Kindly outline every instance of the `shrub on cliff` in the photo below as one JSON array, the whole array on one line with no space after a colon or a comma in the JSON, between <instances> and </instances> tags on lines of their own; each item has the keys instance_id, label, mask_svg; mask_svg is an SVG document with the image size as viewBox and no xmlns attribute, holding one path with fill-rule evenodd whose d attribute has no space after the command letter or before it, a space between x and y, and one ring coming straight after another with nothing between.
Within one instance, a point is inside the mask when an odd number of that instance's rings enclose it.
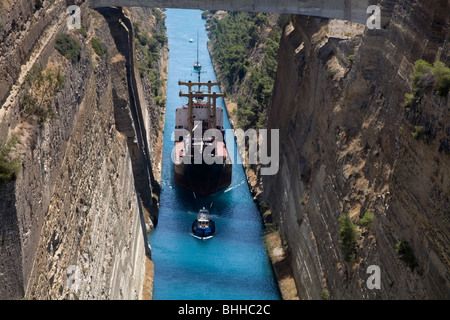
<instances>
[{"instance_id":1,"label":"shrub on cliff","mask_svg":"<svg viewBox=\"0 0 450 320\"><path fill-rule=\"evenodd\" d=\"M342 214L338 220L340 227L339 232L340 238L339 242L340 242L342 252L344 256L344 260L348 262L356 262L356 245L360 235L358 231L356 226L351 219L348 214Z\"/></svg>"},{"instance_id":2,"label":"shrub on cliff","mask_svg":"<svg viewBox=\"0 0 450 320\"><path fill-rule=\"evenodd\" d=\"M364 215L359 221L361 227L364 227L368 229L371 229L373 222L374 215L372 211L368 210L366 211L365 211Z\"/></svg>"},{"instance_id":3,"label":"shrub on cliff","mask_svg":"<svg viewBox=\"0 0 450 320\"><path fill-rule=\"evenodd\" d=\"M414 127L415 131L411 133L412 137L416 140L426 139L426 132L424 127L422 126L416 126Z\"/></svg>"},{"instance_id":4,"label":"shrub on cliff","mask_svg":"<svg viewBox=\"0 0 450 320\"><path fill-rule=\"evenodd\" d=\"M436 85L438 94L441 96L447 96L449 92L450 88L450 68L446 66L443 62L439 61L436 61L433 66L433 74L436 76L437 80Z\"/></svg>"},{"instance_id":5,"label":"shrub on cliff","mask_svg":"<svg viewBox=\"0 0 450 320\"><path fill-rule=\"evenodd\" d=\"M162 46L168 43L168 39L166 35L162 33L155 33L154 35L153 33L153 38L159 42Z\"/></svg>"},{"instance_id":6,"label":"shrub on cliff","mask_svg":"<svg viewBox=\"0 0 450 320\"><path fill-rule=\"evenodd\" d=\"M141 20L133 22L134 35L135 39L136 66L141 77L142 78L147 78L150 82L152 95L157 106L165 108L166 100L163 95L163 91L162 89L165 84L165 79L162 79L159 69L159 61L161 58L161 51L163 46L167 44L168 39L165 33L166 29L164 20L162 13L159 9L154 9L153 12L156 22L157 30L150 35L149 31L143 28Z\"/></svg>"},{"instance_id":7,"label":"shrub on cliff","mask_svg":"<svg viewBox=\"0 0 450 320\"><path fill-rule=\"evenodd\" d=\"M428 88L434 88L439 96L443 97L448 95L450 88L450 68L446 66L443 62L437 60L432 64L421 59L416 62L411 80L413 89L413 93L409 93L405 94L406 101L403 107L408 108L414 104L416 97L420 97Z\"/></svg>"},{"instance_id":8,"label":"shrub on cliff","mask_svg":"<svg viewBox=\"0 0 450 320\"><path fill-rule=\"evenodd\" d=\"M321 294L320 296L322 300L328 300L330 299L330 295L328 289L324 288L323 290L322 288Z\"/></svg>"},{"instance_id":9,"label":"shrub on cliff","mask_svg":"<svg viewBox=\"0 0 450 320\"><path fill-rule=\"evenodd\" d=\"M403 108L408 108L412 106L413 105L415 101L415 97L414 94L410 93L406 93L405 96L406 101L405 102L403 106L405 107Z\"/></svg>"},{"instance_id":10,"label":"shrub on cliff","mask_svg":"<svg viewBox=\"0 0 450 320\"><path fill-rule=\"evenodd\" d=\"M91 45L94 51L97 55L101 57L102 56L106 53L106 46L101 42L99 38L93 37L91 40Z\"/></svg>"},{"instance_id":11,"label":"shrub on cliff","mask_svg":"<svg viewBox=\"0 0 450 320\"><path fill-rule=\"evenodd\" d=\"M43 124L48 119L54 118L55 115L52 109L53 101L54 97L64 88L65 82L65 78L60 68L56 70L51 69L43 70L40 66L35 65L26 77L26 83L30 88L29 92L26 92L23 97L22 105L25 115L32 116L36 116L39 124Z\"/></svg>"},{"instance_id":12,"label":"shrub on cliff","mask_svg":"<svg viewBox=\"0 0 450 320\"><path fill-rule=\"evenodd\" d=\"M419 83L424 75L431 71L432 67L432 65L426 61L425 61L421 59L417 61L416 60L415 67L413 73L412 80L412 84L415 89L419 88Z\"/></svg>"},{"instance_id":13,"label":"shrub on cliff","mask_svg":"<svg viewBox=\"0 0 450 320\"><path fill-rule=\"evenodd\" d=\"M265 213L266 211L270 209L270 207L265 201L261 201L260 203L259 201L259 205L261 213Z\"/></svg>"},{"instance_id":14,"label":"shrub on cliff","mask_svg":"<svg viewBox=\"0 0 450 320\"><path fill-rule=\"evenodd\" d=\"M19 156L13 158L12 154L16 147L18 140L19 140L17 136L14 136L7 141L7 140L0 139L0 185L4 184L12 179L20 172L21 168L21 160Z\"/></svg>"},{"instance_id":15,"label":"shrub on cliff","mask_svg":"<svg viewBox=\"0 0 450 320\"><path fill-rule=\"evenodd\" d=\"M159 30L162 34L165 34L166 32L165 17L162 10L158 8L154 8L153 11L153 16L154 16L156 21L156 25Z\"/></svg>"},{"instance_id":16,"label":"shrub on cliff","mask_svg":"<svg viewBox=\"0 0 450 320\"><path fill-rule=\"evenodd\" d=\"M58 52L72 61L72 63L73 63L77 62L80 58L81 48L79 42L75 39L69 35L64 33L65 34L62 34L58 35L55 41L55 48Z\"/></svg>"},{"instance_id":17,"label":"shrub on cliff","mask_svg":"<svg viewBox=\"0 0 450 320\"><path fill-rule=\"evenodd\" d=\"M203 20L205 20L209 17L211 16L211 12L208 10L206 10L202 12L201 16Z\"/></svg>"},{"instance_id":18,"label":"shrub on cliff","mask_svg":"<svg viewBox=\"0 0 450 320\"><path fill-rule=\"evenodd\" d=\"M396 253L402 261L406 263L410 268L412 271L417 265L416 258L414 254L413 250L407 241L399 241L396 245Z\"/></svg>"},{"instance_id":19,"label":"shrub on cliff","mask_svg":"<svg viewBox=\"0 0 450 320\"><path fill-rule=\"evenodd\" d=\"M160 35L154 34L151 38L146 30L140 30L140 26L139 22L134 24L135 32L134 31L135 39L135 49L139 58L136 63L139 71L142 77L149 73L153 69L157 69L157 63L160 58L160 51L162 46L166 43L167 39L164 34Z\"/></svg>"},{"instance_id":20,"label":"shrub on cliff","mask_svg":"<svg viewBox=\"0 0 450 320\"><path fill-rule=\"evenodd\" d=\"M280 15L277 22L280 28L283 29L291 22L292 18L291 14L282 14L284 15Z\"/></svg>"}]
</instances>

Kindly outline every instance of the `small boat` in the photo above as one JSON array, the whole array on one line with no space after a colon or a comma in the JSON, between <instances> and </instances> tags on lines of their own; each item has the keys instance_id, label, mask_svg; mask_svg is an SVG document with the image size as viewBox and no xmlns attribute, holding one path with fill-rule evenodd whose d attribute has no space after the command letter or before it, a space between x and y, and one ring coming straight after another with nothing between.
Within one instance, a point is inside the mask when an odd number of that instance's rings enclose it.
<instances>
[{"instance_id":1,"label":"small boat","mask_svg":"<svg viewBox=\"0 0 450 320\"><path fill-rule=\"evenodd\" d=\"M197 217L192 224L192 230L193 236L199 239L207 239L212 238L215 231L215 224L213 220L209 218L209 211L203 207L199 212Z\"/></svg>"},{"instance_id":2,"label":"small boat","mask_svg":"<svg viewBox=\"0 0 450 320\"><path fill-rule=\"evenodd\" d=\"M200 63L198 61L194 63L194 70L196 71L200 71L202 67Z\"/></svg>"},{"instance_id":3,"label":"small boat","mask_svg":"<svg viewBox=\"0 0 450 320\"><path fill-rule=\"evenodd\" d=\"M188 40L190 41L188 42L193 43L194 40L192 38Z\"/></svg>"},{"instance_id":4,"label":"small boat","mask_svg":"<svg viewBox=\"0 0 450 320\"><path fill-rule=\"evenodd\" d=\"M199 61L199 41L198 39L199 37L197 32L197 60L194 64L194 70L198 72L200 72L202 67Z\"/></svg>"}]
</instances>

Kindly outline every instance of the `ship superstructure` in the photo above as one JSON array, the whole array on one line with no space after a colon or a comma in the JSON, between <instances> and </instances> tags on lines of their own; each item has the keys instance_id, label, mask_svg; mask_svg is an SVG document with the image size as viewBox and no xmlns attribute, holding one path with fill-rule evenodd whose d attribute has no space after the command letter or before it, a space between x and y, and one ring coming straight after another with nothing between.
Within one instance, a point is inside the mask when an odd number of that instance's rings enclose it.
<instances>
[{"instance_id":1,"label":"ship superstructure","mask_svg":"<svg viewBox=\"0 0 450 320\"><path fill-rule=\"evenodd\" d=\"M217 192L231 184L232 166L225 140L225 133L223 125L224 112L223 108L217 106L217 99L224 97L223 93L212 92L213 86L220 86L220 82L200 82L200 67L196 68L199 82L185 82L179 81L179 86L187 86L188 93L180 92L179 96L188 98L188 104L176 109L175 132L174 178L176 184L192 191L196 194L205 195Z\"/></svg>"}]
</instances>

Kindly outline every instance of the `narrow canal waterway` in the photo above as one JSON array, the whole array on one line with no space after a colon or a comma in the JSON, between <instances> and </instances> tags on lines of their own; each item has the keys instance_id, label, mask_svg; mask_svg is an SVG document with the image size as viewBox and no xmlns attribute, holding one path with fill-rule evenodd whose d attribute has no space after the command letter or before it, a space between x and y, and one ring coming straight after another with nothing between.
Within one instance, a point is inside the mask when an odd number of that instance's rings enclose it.
<instances>
[{"instance_id":1,"label":"narrow canal waterway","mask_svg":"<svg viewBox=\"0 0 450 320\"><path fill-rule=\"evenodd\" d=\"M203 66L202 81L217 80L207 48L207 34L205 28L205 21L201 19L201 10L168 9L166 22L170 51L169 57L167 99L164 139L159 219L158 224L149 237L155 269L153 299L202 299L280 299L280 294L270 261L263 246L263 229L260 215L250 193L242 165L233 165L232 184L226 190L207 197L196 197L190 192L175 185L173 178L173 164L171 160L171 153L173 146L171 139L175 121L175 109L188 101L178 96L180 88L177 81L196 80L196 76L193 72L193 64L196 60L197 49L197 31L199 36L199 61ZM191 225L201 207L210 208L211 215L216 224L216 232L214 238L207 240L199 240L190 235ZM224 125L225 129L230 129L230 123L226 115ZM219 106L224 107L223 101L219 101Z\"/></svg>"}]
</instances>

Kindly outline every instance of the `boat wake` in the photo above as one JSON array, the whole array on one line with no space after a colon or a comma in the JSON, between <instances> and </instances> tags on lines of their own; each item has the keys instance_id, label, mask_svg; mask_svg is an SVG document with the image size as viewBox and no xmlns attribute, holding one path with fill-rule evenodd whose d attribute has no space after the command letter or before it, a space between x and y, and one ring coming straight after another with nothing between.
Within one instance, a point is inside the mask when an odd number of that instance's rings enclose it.
<instances>
[{"instance_id":1,"label":"boat wake","mask_svg":"<svg viewBox=\"0 0 450 320\"><path fill-rule=\"evenodd\" d=\"M224 193L226 193L244 184L245 182L245 180L242 180L240 183L234 186L231 186L224 191Z\"/></svg>"},{"instance_id":2,"label":"boat wake","mask_svg":"<svg viewBox=\"0 0 450 320\"><path fill-rule=\"evenodd\" d=\"M195 238L202 240L207 240L213 238L212 234L211 236L201 237L196 235L191 232L192 233L188 233Z\"/></svg>"}]
</instances>

